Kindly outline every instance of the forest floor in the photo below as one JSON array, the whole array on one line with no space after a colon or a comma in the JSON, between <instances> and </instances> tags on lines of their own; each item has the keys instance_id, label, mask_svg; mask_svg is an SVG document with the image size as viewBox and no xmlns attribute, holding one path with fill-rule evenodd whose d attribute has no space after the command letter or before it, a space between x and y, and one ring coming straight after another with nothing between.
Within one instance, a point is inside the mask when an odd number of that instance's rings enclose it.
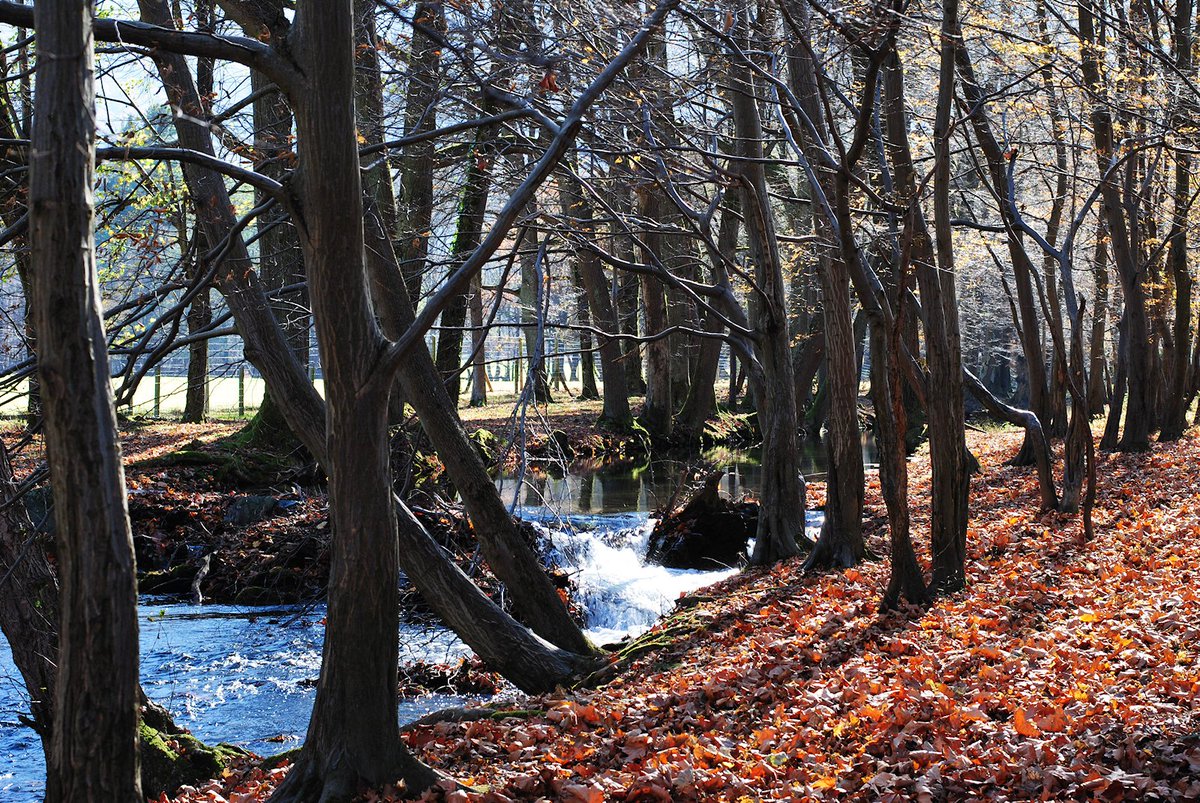
<instances>
[{"instance_id":1,"label":"forest floor","mask_svg":"<svg viewBox=\"0 0 1200 803\"><path fill-rule=\"evenodd\" d=\"M766 570L750 570L687 598L647 637L605 685L520 700L515 715L410 728L407 742L422 759L481 792L435 789L425 799L455 801L559 800L572 802L697 800L1200 800L1200 483L1200 441L1196 435L1135 455L1101 455L1095 539L1084 543L1078 518L1039 512L1033 470L1003 465L1020 444L1018 432L971 433L968 440L984 469L973 481L967 589L921 610L881 615L877 607L889 573L886 561L876 560L843 572L805 575L798 560ZM249 762L199 790L183 790L175 802L263 800L288 768L265 769ZM929 464L923 452L911 461L913 526L922 560L927 567ZM876 554L886 554L886 524L876 476L867 494L869 544ZM399 789L365 792L364 800L398 799ZM817 502L824 489L813 483L809 504Z\"/></svg>"}]
</instances>

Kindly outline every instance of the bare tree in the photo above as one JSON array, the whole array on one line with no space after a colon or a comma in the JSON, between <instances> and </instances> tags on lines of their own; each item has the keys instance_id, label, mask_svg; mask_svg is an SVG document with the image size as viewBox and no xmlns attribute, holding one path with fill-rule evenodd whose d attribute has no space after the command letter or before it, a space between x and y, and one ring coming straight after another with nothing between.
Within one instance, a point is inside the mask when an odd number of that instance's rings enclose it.
<instances>
[{"instance_id":1,"label":"bare tree","mask_svg":"<svg viewBox=\"0 0 1200 803\"><path fill-rule=\"evenodd\" d=\"M34 21L39 47L35 116L30 157L30 229L33 277L32 311L38 332L38 367L44 402L46 448L55 500L57 554L61 587L58 663L47 801L141 801L138 744L138 629L132 541L95 262L93 220L93 180L95 147L92 2L36 5Z\"/></svg>"}]
</instances>

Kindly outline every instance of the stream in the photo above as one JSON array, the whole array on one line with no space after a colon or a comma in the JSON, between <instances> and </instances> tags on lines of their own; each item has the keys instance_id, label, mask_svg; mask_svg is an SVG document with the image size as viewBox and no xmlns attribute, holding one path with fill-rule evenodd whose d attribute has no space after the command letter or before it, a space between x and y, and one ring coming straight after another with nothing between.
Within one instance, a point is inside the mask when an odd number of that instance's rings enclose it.
<instances>
[{"instance_id":1,"label":"stream","mask_svg":"<svg viewBox=\"0 0 1200 803\"><path fill-rule=\"evenodd\" d=\"M264 756L297 747L306 729L320 666L325 606L248 607L217 605L196 606L144 597L140 601L141 678L146 694L169 709L179 723L207 743L230 742ZM607 467L531 465L523 477L503 476L495 481L506 504L544 530L553 543L556 562L572 573L586 617L586 631L596 643L607 644L648 630L683 594L730 576L737 570L697 571L672 569L643 563L651 527L650 514L682 491L681 478L696 472L697 461L667 459L636 466ZM18 720L28 709L28 698L5 639L0 638L0 799L12 803L39 802L44 784L44 763L38 736ZM402 623L399 634L402 661L454 662L470 652L449 630ZM734 498L756 491L762 470L751 453L712 452L704 460L728 470L721 487ZM464 703L465 698L434 694L400 701L400 722L409 722L439 708ZM820 470L820 455L813 449L803 464L806 477ZM807 528L819 527L822 514L809 510Z\"/></svg>"}]
</instances>

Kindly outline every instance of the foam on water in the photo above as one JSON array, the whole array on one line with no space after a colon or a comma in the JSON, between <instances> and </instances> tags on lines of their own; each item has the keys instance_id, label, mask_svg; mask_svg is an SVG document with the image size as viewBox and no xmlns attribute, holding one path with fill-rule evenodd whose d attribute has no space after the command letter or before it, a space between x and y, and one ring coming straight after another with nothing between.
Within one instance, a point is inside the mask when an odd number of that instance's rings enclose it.
<instances>
[{"instance_id":1,"label":"foam on water","mask_svg":"<svg viewBox=\"0 0 1200 803\"><path fill-rule=\"evenodd\" d=\"M538 521L554 545L558 562L571 573L577 589L576 598L585 611L587 635L599 643L608 643L645 632L671 610L679 596L732 575L737 568L708 571L672 569L644 562L653 522L646 513L594 516L557 517L545 510L522 510L522 516Z\"/></svg>"}]
</instances>

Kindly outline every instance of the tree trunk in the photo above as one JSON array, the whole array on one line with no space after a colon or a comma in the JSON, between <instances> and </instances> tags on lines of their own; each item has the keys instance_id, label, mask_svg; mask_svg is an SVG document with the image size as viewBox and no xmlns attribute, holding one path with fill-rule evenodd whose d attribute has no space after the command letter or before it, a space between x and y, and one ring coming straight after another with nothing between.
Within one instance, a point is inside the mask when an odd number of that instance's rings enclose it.
<instances>
[{"instance_id":1,"label":"tree trunk","mask_svg":"<svg viewBox=\"0 0 1200 803\"><path fill-rule=\"evenodd\" d=\"M309 364L309 314L306 288L281 295L282 288L303 284L305 277L303 257L297 232L288 219L286 210L277 207L259 216L256 222L258 233L258 272L265 290L272 294L271 313L281 328L284 339L303 371ZM293 167L295 157L292 140L293 115L287 99L270 80L257 71L251 71L251 89L258 94L252 105L254 125L254 166L256 171L281 181ZM267 387L256 415L243 430L247 445L282 452L292 452L300 444L287 426L275 394ZM275 21L283 18L283 0L262 0L259 5ZM211 79L198 81L201 102L212 95ZM242 25L248 36L257 37L263 32L260 25ZM256 190L255 205L265 204L269 199L264 192ZM273 35L286 36L286 23L277 23Z\"/></svg>"},{"instance_id":2,"label":"tree trunk","mask_svg":"<svg viewBox=\"0 0 1200 803\"><path fill-rule=\"evenodd\" d=\"M1188 266L1187 210L1190 199L1191 157L1183 152L1176 152L1175 157L1174 217L1169 238L1170 246L1168 261L1174 282L1174 319L1172 331L1173 350L1169 373L1170 378L1159 441L1178 440L1187 427L1187 408L1190 401L1191 315L1193 281ZM1190 76L1193 44L1192 0L1177 0L1174 26L1176 65L1181 76ZM1179 119L1177 123L1187 125L1186 119ZM1183 103L1181 95L1177 103Z\"/></svg>"},{"instance_id":3,"label":"tree trunk","mask_svg":"<svg viewBox=\"0 0 1200 803\"><path fill-rule=\"evenodd\" d=\"M1111 108L1108 104L1095 29L1096 0L1078 0L1078 10L1082 76L1095 95L1089 94L1088 104L1098 166L1101 173L1100 188L1113 257L1124 299L1123 329L1121 338L1128 392L1124 426L1119 446L1124 451L1148 450L1153 413L1149 369L1151 363L1150 338L1141 260L1131 240L1131 221L1126 219L1124 199L1108 168L1114 156L1115 140Z\"/></svg>"},{"instance_id":4,"label":"tree trunk","mask_svg":"<svg viewBox=\"0 0 1200 803\"><path fill-rule=\"evenodd\" d=\"M723 343L721 339L710 337L702 340L695 372L691 380L688 394L678 416L676 432L684 440L698 442L708 419L716 413L716 384ZM724 197L717 239L717 249L721 257L734 258L737 248L740 226L738 193L731 192ZM703 316L704 330L715 335L723 330L724 325L717 315L706 311ZM731 357L731 369L735 358Z\"/></svg>"},{"instance_id":5,"label":"tree trunk","mask_svg":"<svg viewBox=\"0 0 1200 803\"><path fill-rule=\"evenodd\" d=\"M1095 293L1092 308L1092 326L1089 347L1089 414L1093 416L1100 414L1108 402L1108 386L1105 379L1107 366L1105 347L1108 324L1109 305L1108 300L1108 273L1107 258L1108 250L1104 240L1104 229L1102 221L1097 228L1093 266L1092 270L1094 279Z\"/></svg>"},{"instance_id":6,"label":"tree trunk","mask_svg":"<svg viewBox=\"0 0 1200 803\"><path fill-rule=\"evenodd\" d=\"M484 326L484 312L482 278L482 271L472 280L469 304L471 330L472 362L472 379L469 403L471 407L481 407L487 405L486 344L487 331Z\"/></svg>"},{"instance_id":7,"label":"tree trunk","mask_svg":"<svg viewBox=\"0 0 1200 803\"><path fill-rule=\"evenodd\" d=\"M327 417L326 457L333 538L324 651L314 708L305 744L291 771L271 799L278 801L349 800L363 783L378 786L401 777L414 792L432 785L440 776L414 759L400 741L397 725L397 685L399 608L397 582L399 556L387 437L387 406L392 378L378 371L376 363L385 343L369 303L364 266L363 202L354 113L354 20L349 0L324 0L300 8L290 40L307 79L305 97L296 99L299 151L304 163L300 187L305 217L302 236L324 376Z\"/></svg>"},{"instance_id":8,"label":"tree trunk","mask_svg":"<svg viewBox=\"0 0 1200 803\"><path fill-rule=\"evenodd\" d=\"M187 383L182 421L186 423L199 423L205 420L208 410L208 340L199 340L188 345ZM205 330L211 324L211 304L207 287L197 293L188 308L187 323L189 335L195 335ZM208 247L198 225L192 237L192 255L188 265L188 280L195 281L207 271L201 256Z\"/></svg>"},{"instance_id":9,"label":"tree trunk","mask_svg":"<svg viewBox=\"0 0 1200 803\"><path fill-rule=\"evenodd\" d=\"M434 209L435 139L412 144L405 148L399 171L400 202L398 210L397 253L409 298L415 302L420 299L423 273L427 269L428 249ZM414 27L410 47L404 109L404 133L406 137L429 132L438 128L437 101L441 74L440 61L441 45L424 31L440 34L446 29L442 2L421 2L415 5L412 14L421 27Z\"/></svg>"},{"instance_id":10,"label":"tree trunk","mask_svg":"<svg viewBox=\"0 0 1200 803\"><path fill-rule=\"evenodd\" d=\"M1118 325L1118 341L1116 359L1116 374L1109 403L1109 410L1099 448L1105 451L1115 451L1118 446L1120 427L1128 386L1127 354L1125 349L1126 331L1126 320L1123 312Z\"/></svg>"},{"instance_id":11,"label":"tree trunk","mask_svg":"<svg viewBox=\"0 0 1200 803\"><path fill-rule=\"evenodd\" d=\"M850 275L843 255L838 253L834 223L827 214L815 214L814 226L820 245L818 261L824 335L827 473L827 498L824 523L816 545L805 566L810 569L852 566L865 556L862 528L864 477L858 409L858 370L855 329L851 314ZM805 41L792 44L788 59L790 79L794 94L815 130L815 136L805 137L804 146L812 164L821 165L818 151L827 135L825 112L821 107L816 64L811 46L810 11L802 4L796 3ZM832 188L829 173L820 171L816 177L827 196Z\"/></svg>"},{"instance_id":12,"label":"tree trunk","mask_svg":"<svg viewBox=\"0 0 1200 803\"><path fill-rule=\"evenodd\" d=\"M38 339L38 370L43 392L46 449L54 496L59 577L61 582L59 643L52 740L46 798L49 803L141 803L138 747L138 628L133 551L95 259L93 192L95 147L92 2L39 4L34 9L39 54L36 84L36 106L31 147L29 211L34 295L32 306Z\"/></svg>"},{"instance_id":13,"label":"tree trunk","mask_svg":"<svg viewBox=\"0 0 1200 803\"><path fill-rule=\"evenodd\" d=\"M539 404L552 402L545 362L545 285L541 278L547 266L542 262L537 230L531 227L526 229L522 241L522 252L519 256L521 271L519 298L521 312L522 334L527 368L527 377L517 377L518 394L523 382L533 381L533 400Z\"/></svg>"},{"instance_id":14,"label":"tree trunk","mask_svg":"<svg viewBox=\"0 0 1200 803\"><path fill-rule=\"evenodd\" d=\"M641 281L637 274L617 271L613 281L614 286L613 299L614 306L619 315L619 325L621 334L636 338L639 333L640 286ZM630 395L644 395L646 391L643 366L642 345L633 339L625 341L620 345L622 362L627 379ZM604 284L608 285L607 276Z\"/></svg>"},{"instance_id":15,"label":"tree trunk","mask_svg":"<svg viewBox=\"0 0 1200 803\"><path fill-rule=\"evenodd\" d=\"M763 473L758 531L750 562L764 566L802 553L800 544L810 545L803 532L806 488L800 469L795 400L783 272L763 163L763 129L757 103L756 81L748 66L739 63L730 69L733 120L738 140L740 199L758 291L752 297L749 317L758 333L754 354L761 372L761 391L755 396L763 442ZM743 14L739 23L748 43L749 26Z\"/></svg>"},{"instance_id":16,"label":"tree trunk","mask_svg":"<svg viewBox=\"0 0 1200 803\"><path fill-rule=\"evenodd\" d=\"M629 403L631 389L630 378L640 376L629 371L641 370L629 362L627 352L623 354L620 340L601 337L599 347L602 374L603 404L599 426L617 431L626 431L633 421ZM624 332L623 324L618 320L618 308L614 302L613 289L596 253L590 248L584 247L576 253L576 266L588 299L592 319L600 330L607 332ZM593 208L573 170L560 171L559 176L564 216L573 221L579 235L593 242L597 234ZM636 313L633 327L636 335Z\"/></svg>"},{"instance_id":17,"label":"tree trunk","mask_svg":"<svg viewBox=\"0 0 1200 803\"><path fill-rule=\"evenodd\" d=\"M843 261L835 255L825 254L821 260L821 275L827 397L828 401L826 445L828 460L825 520L817 544L807 564L809 569L853 566L861 561L866 552L862 532L864 472L858 411L858 379L854 332L850 311L850 278ZM825 236L829 236L828 226L822 226Z\"/></svg>"},{"instance_id":18,"label":"tree trunk","mask_svg":"<svg viewBox=\"0 0 1200 803\"><path fill-rule=\"evenodd\" d=\"M482 126L476 130L475 145L467 165L452 250L451 272L478 246L482 238L487 203L491 188L492 137L493 133L491 126ZM437 343L436 364L443 378L452 404L457 408L461 385L463 333L467 318L468 293L460 293L442 310L440 331Z\"/></svg>"},{"instance_id":19,"label":"tree trunk","mask_svg":"<svg viewBox=\"0 0 1200 803\"><path fill-rule=\"evenodd\" d=\"M901 439L906 427L904 406L901 394L903 386L898 366L899 354L880 326L871 325L872 377L871 385L877 414L876 436L879 441L881 491L887 508L891 548L889 581L880 606L885 610L897 607L902 599L918 605L927 599L927 590L911 541L907 488L908 480L904 446Z\"/></svg>"},{"instance_id":20,"label":"tree trunk","mask_svg":"<svg viewBox=\"0 0 1200 803\"><path fill-rule=\"evenodd\" d=\"M596 651L573 620L529 545L524 541L452 407L428 351L418 343L399 367L400 384L462 499L490 569L505 583L519 616L541 637L567 651L587 655ZM401 509L399 518L403 569L436 613L490 666L522 688L545 691L570 674L578 657L552 649L534 639L498 608L460 572L412 515ZM373 293L378 313L389 337L412 324L412 310L386 240L378 229L367 226L368 264L373 289L387 284L397 292L392 306L381 305L382 293ZM522 659L541 670L535 671L521 663Z\"/></svg>"},{"instance_id":21,"label":"tree trunk","mask_svg":"<svg viewBox=\"0 0 1200 803\"><path fill-rule=\"evenodd\" d=\"M933 557L931 588L936 593L950 593L964 588L970 473L966 463L965 424L961 353L950 203L951 171L951 117L954 107L955 49L964 47L958 16L959 0L943 0L939 88L934 130L935 143L934 198L937 263L935 268L926 250L917 264L925 310L926 338L931 386L936 390L928 394L932 478L931 545ZM919 214L914 197L910 215Z\"/></svg>"},{"instance_id":22,"label":"tree trunk","mask_svg":"<svg viewBox=\"0 0 1200 803\"><path fill-rule=\"evenodd\" d=\"M581 400L599 400L600 394L596 379L592 333L585 328L579 330L580 365L581 375ZM586 291L576 263L572 271L572 277L575 288L575 301L577 320L581 327L591 326L591 319Z\"/></svg>"},{"instance_id":23,"label":"tree trunk","mask_svg":"<svg viewBox=\"0 0 1200 803\"><path fill-rule=\"evenodd\" d=\"M645 344L645 356L646 388L644 405L639 420L653 439L664 441L670 438L673 424L670 374L671 357L667 338L663 337ZM664 331L668 326L663 284L652 276L643 276L641 290L644 309L647 338Z\"/></svg>"}]
</instances>

